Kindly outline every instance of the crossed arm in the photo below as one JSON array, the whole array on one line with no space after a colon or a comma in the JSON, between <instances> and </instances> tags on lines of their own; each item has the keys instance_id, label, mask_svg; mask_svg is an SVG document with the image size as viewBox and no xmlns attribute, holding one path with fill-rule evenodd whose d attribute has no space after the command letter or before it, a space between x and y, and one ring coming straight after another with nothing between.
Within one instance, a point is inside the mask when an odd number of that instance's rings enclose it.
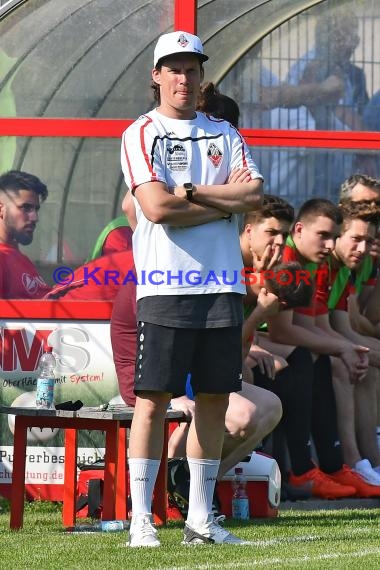
<instances>
[{"instance_id":1,"label":"crossed arm","mask_svg":"<svg viewBox=\"0 0 380 570\"><path fill-rule=\"evenodd\" d=\"M184 226L193 226L219 220L231 213L239 213L256 209L260 207L262 202L262 181L260 177L252 180L248 169L238 169L233 171L225 184L215 185L197 185L193 201L187 200L185 189L180 185L171 190L163 182L150 182L142 184L136 188L135 195L146 217L154 223Z\"/></svg>"}]
</instances>

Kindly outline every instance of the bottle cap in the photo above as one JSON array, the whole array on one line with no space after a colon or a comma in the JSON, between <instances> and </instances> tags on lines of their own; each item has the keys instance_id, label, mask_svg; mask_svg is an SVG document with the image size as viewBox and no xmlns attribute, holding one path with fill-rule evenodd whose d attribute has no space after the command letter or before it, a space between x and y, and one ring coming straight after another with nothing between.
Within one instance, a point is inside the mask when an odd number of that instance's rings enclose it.
<instances>
[{"instance_id":1,"label":"bottle cap","mask_svg":"<svg viewBox=\"0 0 380 570\"><path fill-rule=\"evenodd\" d=\"M53 349L53 347L46 345L44 347L44 352L47 353L52 353Z\"/></svg>"}]
</instances>

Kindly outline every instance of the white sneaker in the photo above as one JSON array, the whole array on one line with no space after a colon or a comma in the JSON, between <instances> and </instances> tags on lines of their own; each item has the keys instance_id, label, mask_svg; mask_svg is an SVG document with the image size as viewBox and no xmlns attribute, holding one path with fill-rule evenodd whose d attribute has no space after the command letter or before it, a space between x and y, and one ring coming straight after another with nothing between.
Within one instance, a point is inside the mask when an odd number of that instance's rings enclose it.
<instances>
[{"instance_id":1,"label":"white sneaker","mask_svg":"<svg viewBox=\"0 0 380 570\"><path fill-rule=\"evenodd\" d=\"M161 545L157 537L157 531L152 523L152 514L140 514L132 517L129 534L129 547L157 547Z\"/></svg>"},{"instance_id":2,"label":"white sneaker","mask_svg":"<svg viewBox=\"0 0 380 570\"><path fill-rule=\"evenodd\" d=\"M225 519L224 514L217 517L214 517L211 513L205 523L197 528L193 528L187 522L184 529L184 539L182 543L188 545L211 544L222 544L245 545L251 544L251 541L243 541L220 526L219 523Z\"/></svg>"},{"instance_id":3,"label":"white sneaker","mask_svg":"<svg viewBox=\"0 0 380 570\"><path fill-rule=\"evenodd\" d=\"M356 463L352 470L361 476L364 481L371 485L380 486L380 475L372 467L368 459L362 459Z\"/></svg>"}]
</instances>

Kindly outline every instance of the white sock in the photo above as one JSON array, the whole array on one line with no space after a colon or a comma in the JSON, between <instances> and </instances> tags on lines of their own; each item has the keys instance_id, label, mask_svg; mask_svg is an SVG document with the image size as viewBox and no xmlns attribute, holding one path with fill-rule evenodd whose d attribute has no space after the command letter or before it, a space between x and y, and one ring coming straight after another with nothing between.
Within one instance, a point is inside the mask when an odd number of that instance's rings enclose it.
<instances>
[{"instance_id":1,"label":"white sock","mask_svg":"<svg viewBox=\"0 0 380 570\"><path fill-rule=\"evenodd\" d=\"M154 486L156 481L160 460L141 458L129 458L128 460L130 481L130 487L132 503L132 508L133 516L146 513L151 513L151 506Z\"/></svg>"},{"instance_id":2,"label":"white sock","mask_svg":"<svg viewBox=\"0 0 380 570\"><path fill-rule=\"evenodd\" d=\"M206 521L209 514L212 510L212 503L217 474L219 469L220 460L202 459L194 459L188 458L188 462L190 474L189 506L187 520L193 526L201 525Z\"/></svg>"}]
</instances>

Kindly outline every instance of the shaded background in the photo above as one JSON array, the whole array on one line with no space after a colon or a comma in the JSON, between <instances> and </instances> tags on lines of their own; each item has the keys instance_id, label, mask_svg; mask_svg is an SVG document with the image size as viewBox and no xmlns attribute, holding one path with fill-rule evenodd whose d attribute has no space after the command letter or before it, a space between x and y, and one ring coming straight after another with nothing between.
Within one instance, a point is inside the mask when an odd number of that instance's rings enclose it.
<instances>
[{"instance_id":1,"label":"shaded background","mask_svg":"<svg viewBox=\"0 0 380 570\"><path fill-rule=\"evenodd\" d=\"M160 34L174 29L174 0L26 0L5 2L0 10L0 117L59 117L136 118L151 107L150 71L154 44ZM258 82L263 81L262 68L266 69L279 80L285 81L293 64L315 44L315 18L339 5L354 9L359 19L359 42L352 59L366 74L368 95L372 97L380 88L380 2L373 0L326 1L286 0L255 1L241 0L199 0L198 5L198 32L211 59L205 66L206 79L218 83L222 91L234 97L242 109L241 128L272 128L271 113L254 112ZM33 244L27 247L27 254L40 265L63 263L75 265L83 262L89 253L96 237L105 224L120 213L120 204L126 189L121 175L119 157L121 142L117 139L86 138L0 137L0 171L12 168L27 170L41 177L48 185L49 197L41 210L40 222ZM280 185L269 170L276 156L286 163L291 154L300 160L313 161L318 154L318 150L298 148L294 150L261 148L252 151L266 178L266 190L282 194L296 206L309 196L304 172ZM314 128L302 122L302 114L290 124L282 117L281 128ZM327 174L324 196L335 198L334 192ZM338 155L343 151L329 151Z\"/></svg>"}]
</instances>

